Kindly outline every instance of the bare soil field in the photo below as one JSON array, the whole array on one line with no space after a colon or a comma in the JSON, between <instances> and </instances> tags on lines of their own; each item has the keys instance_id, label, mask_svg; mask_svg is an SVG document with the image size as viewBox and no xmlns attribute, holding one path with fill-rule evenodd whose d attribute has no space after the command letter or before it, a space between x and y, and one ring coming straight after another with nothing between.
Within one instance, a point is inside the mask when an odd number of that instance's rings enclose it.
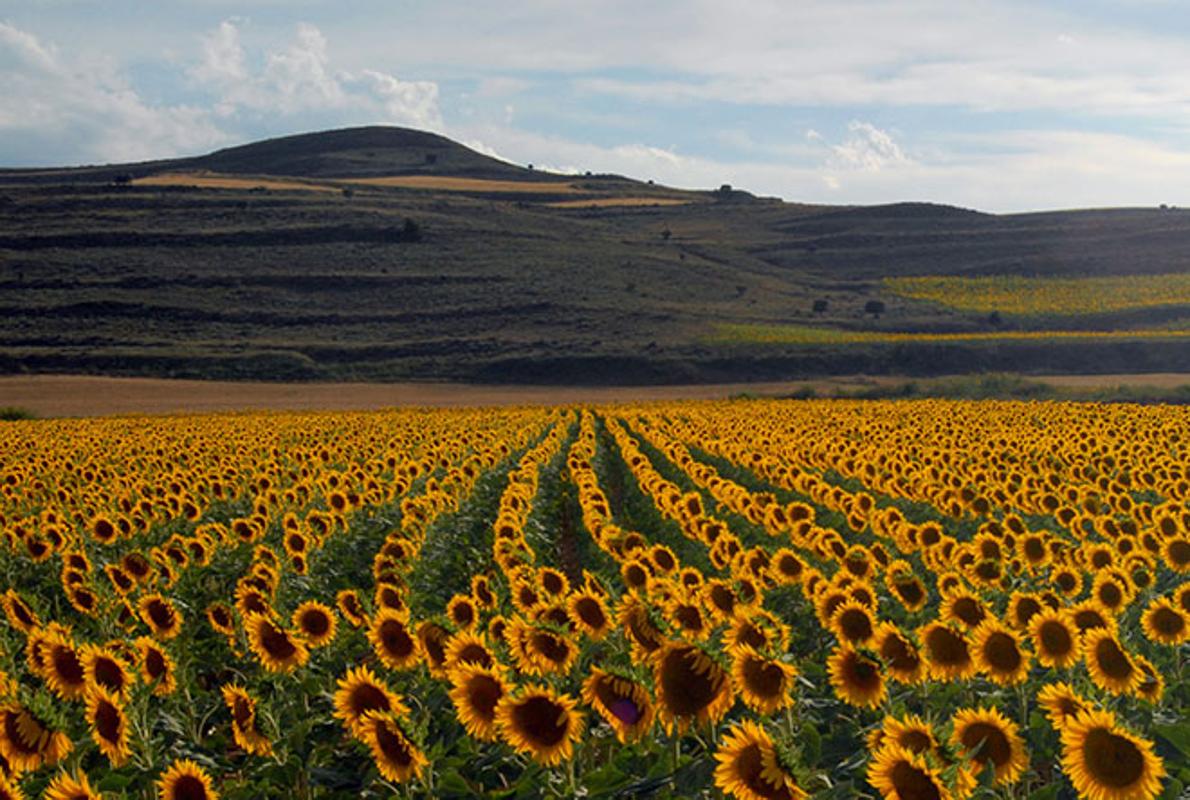
<instances>
[{"instance_id":1,"label":"bare soil field","mask_svg":"<svg viewBox=\"0 0 1190 800\"><path fill-rule=\"evenodd\" d=\"M258 179L247 177L213 174L167 173L135 179L132 184L140 186L183 186L187 187L244 190L259 188L282 191L295 190L304 191L333 192L340 191L334 187L298 181L290 181L274 179Z\"/></svg>"},{"instance_id":2,"label":"bare soil field","mask_svg":"<svg viewBox=\"0 0 1190 800\"><path fill-rule=\"evenodd\" d=\"M739 395L786 396L813 390L819 397L845 394L881 386L894 386L907 380L897 376L858 376L783 382L607 387L509 386L435 383L254 383L58 375L0 376L0 407L14 406L29 409L40 417L60 417L254 410L363 410L399 406L459 407L468 406L607 403L675 399L721 399ZM1190 384L1190 374L1161 373L1153 374L1075 375L1034 376L1033 380L1057 387L1088 390L1121 386L1167 388Z\"/></svg>"}]
</instances>

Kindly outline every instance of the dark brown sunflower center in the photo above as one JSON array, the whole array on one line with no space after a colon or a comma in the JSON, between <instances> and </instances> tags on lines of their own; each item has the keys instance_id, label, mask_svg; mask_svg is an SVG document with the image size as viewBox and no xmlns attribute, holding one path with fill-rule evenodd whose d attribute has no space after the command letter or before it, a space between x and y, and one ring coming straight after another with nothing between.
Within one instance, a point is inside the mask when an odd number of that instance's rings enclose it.
<instances>
[{"instance_id":1,"label":"dark brown sunflower center","mask_svg":"<svg viewBox=\"0 0 1190 800\"><path fill-rule=\"evenodd\" d=\"M208 800L209 795L203 782L197 777L190 775L182 775L174 784L172 793L168 795L171 800Z\"/></svg>"},{"instance_id":2,"label":"dark brown sunflower center","mask_svg":"<svg viewBox=\"0 0 1190 800\"><path fill-rule=\"evenodd\" d=\"M1022 655L1014 638L1006 633L998 632L988 637L984 647L984 656L993 671L1005 674L1015 672L1020 666L1022 662Z\"/></svg>"},{"instance_id":3,"label":"dark brown sunflower center","mask_svg":"<svg viewBox=\"0 0 1190 800\"><path fill-rule=\"evenodd\" d=\"M165 630L172 629L174 622L174 618L172 610L161 601L153 600L147 606L147 612L151 620L156 627Z\"/></svg>"},{"instance_id":4,"label":"dark brown sunflower center","mask_svg":"<svg viewBox=\"0 0 1190 800\"><path fill-rule=\"evenodd\" d=\"M1084 767L1098 782L1116 789L1120 789L1131 786L1143 777L1145 770L1145 760L1143 754L1137 746L1128 739L1103 728L1094 728L1087 734L1084 747Z\"/></svg>"},{"instance_id":5,"label":"dark brown sunflower center","mask_svg":"<svg viewBox=\"0 0 1190 800\"><path fill-rule=\"evenodd\" d=\"M1023 626L1027 625L1034 616L1041 611L1041 605L1035 598L1027 597L1018 601L1015 606L1015 618L1018 625Z\"/></svg>"},{"instance_id":6,"label":"dark brown sunflower center","mask_svg":"<svg viewBox=\"0 0 1190 800\"><path fill-rule=\"evenodd\" d=\"M408 741L399 731L393 729L388 722L377 721L374 728L375 737L380 749L384 753L387 760L401 767L408 767L414 760Z\"/></svg>"},{"instance_id":7,"label":"dark brown sunflower center","mask_svg":"<svg viewBox=\"0 0 1190 800\"><path fill-rule=\"evenodd\" d=\"M880 655L892 670L908 672L915 670L920 663L920 659L915 651L903 638L897 635L888 635L881 644Z\"/></svg>"},{"instance_id":8,"label":"dark brown sunflower center","mask_svg":"<svg viewBox=\"0 0 1190 800\"><path fill-rule=\"evenodd\" d=\"M1009 763L1011 756L1011 745L1005 733L998 727L988 723L978 722L966 727L961 736L961 740L965 748L969 751L973 751L978 747L978 751L971 758L982 765L990 763L997 767Z\"/></svg>"},{"instance_id":9,"label":"dark brown sunflower center","mask_svg":"<svg viewBox=\"0 0 1190 800\"><path fill-rule=\"evenodd\" d=\"M285 660L296 654L297 648L286 633L270 623L264 622L261 640L262 646L271 657L278 660Z\"/></svg>"},{"instance_id":10,"label":"dark brown sunflower center","mask_svg":"<svg viewBox=\"0 0 1190 800\"><path fill-rule=\"evenodd\" d=\"M924 588L917 580L912 579L895 583L893 588L905 603L911 606L921 602L924 598Z\"/></svg>"},{"instance_id":11,"label":"dark brown sunflower center","mask_svg":"<svg viewBox=\"0 0 1190 800\"><path fill-rule=\"evenodd\" d=\"M161 652L154 649L149 649L145 655L144 664L146 672L153 681L165 675L167 667L166 662Z\"/></svg>"},{"instance_id":12,"label":"dark brown sunflower center","mask_svg":"<svg viewBox=\"0 0 1190 800\"><path fill-rule=\"evenodd\" d=\"M1040 643L1044 652L1052 656L1063 656L1070 652L1074 644L1073 639L1065 625L1057 621L1048 621L1040 626Z\"/></svg>"},{"instance_id":13,"label":"dark brown sunflower center","mask_svg":"<svg viewBox=\"0 0 1190 800\"><path fill-rule=\"evenodd\" d=\"M966 597L961 597L955 601L952 607L953 615L967 625L973 627L982 622L986 615L986 613L980 604L974 598Z\"/></svg>"},{"instance_id":14,"label":"dark brown sunflower center","mask_svg":"<svg viewBox=\"0 0 1190 800\"><path fill-rule=\"evenodd\" d=\"M1105 674L1114 679L1127 679L1133 672L1133 665L1130 659L1111 638L1105 638L1098 642L1095 649L1095 658L1100 668Z\"/></svg>"},{"instance_id":15,"label":"dark brown sunflower center","mask_svg":"<svg viewBox=\"0 0 1190 800\"><path fill-rule=\"evenodd\" d=\"M747 658L743 665L743 673L746 686L753 693L766 698L778 697L783 693L785 686L785 674L777 665L760 658Z\"/></svg>"},{"instance_id":16,"label":"dark brown sunflower center","mask_svg":"<svg viewBox=\"0 0 1190 800\"><path fill-rule=\"evenodd\" d=\"M691 650L679 649L668 653L662 663L660 681L665 704L676 717L693 716L712 703L722 685L723 677L719 668Z\"/></svg>"},{"instance_id":17,"label":"dark brown sunflower center","mask_svg":"<svg viewBox=\"0 0 1190 800\"><path fill-rule=\"evenodd\" d=\"M1184 566L1190 562L1190 541L1183 539L1178 539L1169 544L1167 551L1171 563L1176 567Z\"/></svg>"},{"instance_id":18,"label":"dark brown sunflower center","mask_svg":"<svg viewBox=\"0 0 1190 800\"><path fill-rule=\"evenodd\" d=\"M680 625L687 630L697 631L702 629L703 625L703 621L701 613L697 607L687 604L683 604L676 607L674 615Z\"/></svg>"},{"instance_id":19,"label":"dark brown sunflower center","mask_svg":"<svg viewBox=\"0 0 1190 800\"><path fill-rule=\"evenodd\" d=\"M875 691L881 684L881 678L878 666L873 661L859 654L854 654L852 658L848 659L845 666L845 679L848 684L864 691Z\"/></svg>"},{"instance_id":20,"label":"dark brown sunflower center","mask_svg":"<svg viewBox=\"0 0 1190 800\"><path fill-rule=\"evenodd\" d=\"M569 715L565 708L546 697L535 696L514 705L512 715L516 731L535 745L542 747L550 747L562 741L566 735L568 728Z\"/></svg>"},{"instance_id":21,"label":"dark brown sunflower center","mask_svg":"<svg viewBox=\"0 0 1190 800\"><path fill-rule=\"evenodd\" d=\"M467 699L473 713L489 722L493 721L495 717L495 708L504 693L502 685L492 677L485 675L475 675L467 682Z\"/></svg>"},{"instance_id":22,"label":"dark brown sunflower center","mask_svg":"<svg viewBox=\"0 0 1190 800\"><path fill-rule=\"evenodd\" d=\"M865 641L873 635L872 621L868 614L860 609L853 608L842 611L838 618L838 623L844 638L851 642L860 642Z\"/></svg>"},{"instance_id":23,"label":"dark brown sunflower center","mask_svg":"<svg viewBox=\"0 0 1190 800\"><path fill-rule=\"evenodd\" d=\"M75 652L67 647L59 646L52 649L52 662L55 674L62 682L68 685L75 685L82 684L85 679L84 669Z\"/></svg>"},{"instance_id":24,"label":"dark brown sunflower center","mask_svg":"<svg viewBox=\"0 0 1190 800\"><path fill-rule=\"evenodd\" d=\"M125 674L120 665L110 658L100 657L95 660L93 666L96 682L105 687L117 692L123 691L125 683Z\"/></svg>"},{"instance_id":25,"label":"dark brown sunflower center","mask_svg":"<svg viewBox=\"0 0 1190 800\"><path fill-rule=\"evenodd\" d=\"M320 610L312 609L303 613L300 620L302 630L309 635L317 637L325 635L329 631L330 625L330 621L327 615Z\"/></svg>"},{"instance_id":26,"label":"dark brown sunflower center","mask_svg":"<svg viewBox=\"0 0 1190 800\"><path fill-rule=\"evenodd\" d=\"M945 627L934 627L928 631L925 640L932 661L945 666L966 664L971 659L966 642L961 636Z\"/></svg>"},{"instance_id":27,"label":"dark brown sunflower center","mask_svg":"<svg viewBox=\"0 0 1190 800\"><path fill-rule=\"evenodd\" d=\"M95 723L96 730L103 739L112 743L119 743L122 716L118 708L109 702L100 702L96 710Z\"/></svg>"},{"instance_id":28,"label":"dark brown sunflower center","mask_svg":"<svg viewBox=\"0 0 1190 800\"><path fill-rule=\"evenodd\" d=\"M897 797L916 800L940 800L941 794L937 785L932 776L923 770L904 760L897 762L891 771L890 778Z\"/></svg>"},{"instance_id":29,"label":"dark brown sunflower center","mask_svg":"<svg viewBox=\"0 0 1190 800\"><path fill-rule=\"evenodd\" d=\"M923 731L915 729L911 729L902 732L898 739L898 743L903 747L915 753L922 754L932 749L933 743L929 735ZM917 795L909 795L913 797L917 797Z\"/></svg>"},{"instance_id":30,"label":"dark brown sunflower center","mask_svg":"<svg viewBox=\"0 0 1190 800\"><path fill-rule=\"evenodd\" d=\"M571 650L566 641L549 633L537 632L531 638L532 646L537 653L552 663L563 664L570 655Z\"/></svg>"},{"instance_id":31,"label":"dark brown sunflower center","mask_svg":"<svg viewBox=\"0 0 1190 800\"><path fill-rule=\"evenodd\" d=\"M582 598L575 605L575 609L579 617L585 625L597 630L603 628L606 624L606 616L597 601L591 598Z\"/></svg>"},{"instance_id":32,"label":"dark brown sunflower center","mask_svg":"<svg viewBox=\"0 0 1190 800\"><path fill-rule=\"evenodd\" d=\"M379 630L380 640L385 651L394 657L403 658L411 654L414 648L414 640L409 634L404 624L398 620L389 619L381 623Z\"/></svg>"},{"instance_id":33,"label":"dark brown sunflower center","mask_svg":"<svg viewBox=\"0 0 1190 800\"><path fill-rule=\"evenodd\" d=\"M446 630L437 625L433 625L426 628L423 638L423 644L427 654L433 664L440 665L445 662L445 641L447 637Z\"/></svg>"},{"instance_id":34,"label":"dark brown sunflower center","mask_svg":"<svg viewBox=\"0 0 1190 800\"><path fill-rule=\"evenodd\" d=\"M476 643L470 643L458 651L456 655L456 660L461 663L475 663L485 667L491 667L493 663L492 655L481 645Z\"/></svg>"},{"instance_id":35,"label":"dark brown sunflower center","mask_svg":"<svg viewBox=\"0 0 1190 800\"><path fill-rule=\"evenodd\" d=\"M386 711L390 709L390 703L387 694L378 687L372 684L365 683L357 686L352 690L349 702L351 708L356 717L362 717L366 712L374 710Z\"/></svg>"},{"instance_id":36,"label":"dark brown sunflower center","mask_svg":"<svg viewBox=\"0 0 1190 800\"><path fill-rule=\"evenodd\" d=\"M1186 627L1186 619L1175 610L1165 607L1158 607L1151 617L1152 626L1161 635L1170 637L1179 635Z\"/></svg>"}]
</instances>

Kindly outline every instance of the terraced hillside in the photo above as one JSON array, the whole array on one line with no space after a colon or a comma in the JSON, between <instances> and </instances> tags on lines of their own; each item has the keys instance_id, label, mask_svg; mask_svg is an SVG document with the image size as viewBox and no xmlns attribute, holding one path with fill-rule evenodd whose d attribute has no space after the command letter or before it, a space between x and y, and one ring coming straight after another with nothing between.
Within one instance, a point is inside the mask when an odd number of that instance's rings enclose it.
<instances>
[{"instance_id":1,"label":"terraced hillside","mask_svg":"<svg viewBox=\"0 0 1190 800\"><path fill-rule=\"evenodd\" d=\"M0 370L275 379L428 379L552 383L619 383L777 379L860 372L934 373L1008 369L1024 371L1190 371L1190 300L1183 277L1190 259L1190 213L1167 209L1125 209L998 216L924 203L859 208L809 206L756 197L740 190L682 191L617 176L552 174L495 160L436 135L396 128L361 128L271 140L190 159L102 167L0 171ZM1007 304L1003 309L948 301L952 286L927 282L942 277L969 279L968 296L986 281L1041 280L1048 293L1027 282L1019 293L1065 296L1068 282L1087 303ZM1080 294L1080 278L1146 275L1145 303L1104 304Z\"/></svg>"}]
</instances>

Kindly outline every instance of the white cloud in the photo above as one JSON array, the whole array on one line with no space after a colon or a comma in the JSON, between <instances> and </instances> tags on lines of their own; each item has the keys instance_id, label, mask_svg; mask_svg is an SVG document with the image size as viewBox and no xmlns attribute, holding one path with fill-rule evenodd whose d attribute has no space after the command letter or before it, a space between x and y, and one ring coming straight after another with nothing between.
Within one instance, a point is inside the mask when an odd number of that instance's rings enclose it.
<instances>
[{"instance_id":1,"label":"white cloud","mask_svg":"<svg viewBox=\"0 0 1190 800\"><path fill-rule=\"evenodd\" d=\"M73 60L30 33L0 22L0 43L7 58L0 58L0 84L5 85L5 101L0 107L0 142L36 151L40 143L47 152L52 145L66 138L72 140L71 153L79 160L110 162L157 158L211 148L228 140L227 135L215 125L206 109L185 105L154 106L146 102L111 63Z\"/></svg>"},{"instance_id":2,"label":"white cloud","mask_svg":"<svg viewBox=\"0 0 1190 800\"><path fill-rule=\"evenodd\" d=\"M832 146L831 166L842 169L869 171L879 171L883 169L909 164L909 160L890 134L867 122L853 121L847 126L851 136L843 143Z\"/></svg>"},{"instance_id":3,"label":"white cloud","mask_svg":"<svg viewBox=\"0 0 1190 800\"><path fill-rule=\"evenodd\" d=\"M344 123L385 123L432 129L442 129L438 84L430 81L406 81L383 71L367 68L355 71L336 69L332 62L327 39L318 27L305 22L298 25L293 39L286 46L263 53L263 66L254 74L244 66L247 58L239 36L239 27L235 20L226 20L213 32L202 38L203 61L188 74L202 87L219 96L215 107L226 117L237 113L293 115L309 112L319 113L336 112L343 115Z\"/></svg>"}]
</instances>

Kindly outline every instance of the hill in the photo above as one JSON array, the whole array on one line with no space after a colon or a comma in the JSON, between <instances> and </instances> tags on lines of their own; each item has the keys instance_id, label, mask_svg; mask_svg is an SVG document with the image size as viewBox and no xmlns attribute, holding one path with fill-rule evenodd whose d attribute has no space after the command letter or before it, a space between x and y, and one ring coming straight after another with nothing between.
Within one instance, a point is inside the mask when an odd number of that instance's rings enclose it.
<instances>
[{"instance_id":1,"label":"hill","mask_svg":"<svg viewBox=\"0 0 1190 800\"><path fill-rule=\"evenodd\" d=\"M73 372L236 379L371 380L434 379L498 382L613 383L785 379L857 372L930 374L989 370L1101 372L1190 371L1190 288L1183 281L1190 258L1190 212L1154 208L997 215L920 202L868 207L808 206L731 191L683 191L617 176L552 174L498 161L431 133L373 127L285 137L186 159L52 170L0 170L0 371Z\"/></svg>"}]
</instances>

